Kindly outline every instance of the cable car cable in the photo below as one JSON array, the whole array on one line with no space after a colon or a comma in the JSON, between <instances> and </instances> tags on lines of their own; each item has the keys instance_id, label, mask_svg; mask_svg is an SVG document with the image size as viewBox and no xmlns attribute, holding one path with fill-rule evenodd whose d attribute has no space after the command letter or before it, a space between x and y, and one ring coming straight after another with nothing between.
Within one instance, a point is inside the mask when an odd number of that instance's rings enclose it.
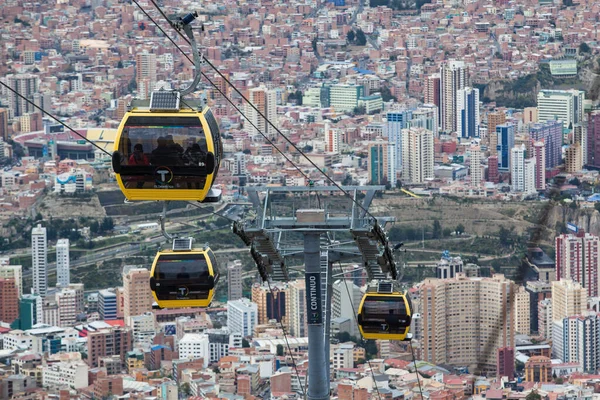
<instances>
[{"instance_id":1,"label":"cable car cable","mask_svg":"<svg viewBox=\"0 0 600 400\"><path fill-rule=\"evenodd\" d=\"M413 364L415 368L415 372L417 379L419 389L421 398L423 399L424 398L422 388L418 370L417 371L416 359L412 342L412 338L409 343L410 345L412 355L413 363Z\"/></svg>"},{"instance_id":2,"label":"cable car cable","mask_svg":"<svg viewBox=\"0 0 600 400\"><path fill-rule=\"evenodd\" d=\"M245 95L224 75L205 57L204 62L209 66L246 102L289 144L298 152L334 186L344 193L348 197L361 209L368 215L376 221L376 217L372 214L361 204L355 199L345 190L315 164L304 152L275 126ZM136 0L132 0L142 11L171 41L189 60L189 57L160 27L139 4ZM172 22L162 10L160 6L154 0L150 0L153 5L169 24L173 26ZM264 138L274 147L283 154L273 142L267 138L263 133L259 131ZM176 30L181 37L189 44L189 40L178 30ZM218 87L203 73L202 73L213 86ZM292 161L292 165L299 169L296 165ZM236 110L240 111L236 106ZM247 119L243 113L241 114ZM218 89L221 94L223 93Z\"/></svg>"},{"instance_id":3,"label":"cable car cable","mask_svg":"<svg viewBox=\"0 0 600 400\"><path fill-rule=\"evenodd\" d=\"M344 272L340 261L338 261L338 266L340 271L342 275L342 281L347 293L348 300L352 308L353 314L357 327L358 328L359 323L358 318L358 314L356 308L354 304L347 285L347 281L344 276ZM367 362L371 371L372 379L377 393L378 399L381 399L381 394L380 394L371 363L369 359L366 359ZM363 342L367 342L366 341L359 329L359 334Z\"/></svg>"},{"instance_id":4,"label":"cable car cable","mask_svg":"<svg viewBox=\"0 0 600 400\"><path fill-rule=\"evenodd\" d=\"M289 162L307 181L310 181L309 177L280 149L264 134L257 125L253 123L235 103L230 99L226 95L203 71L200 71L201 74L238 113L247 120L252 127L273 147L283 156L285 160ZM194 64L193 60L183 50L144 9L136 0L132 0L138 7L155 25L176 48L193 64ZM162 14L170 25L173 26L167 16L159 9ZM190 43L187 37L182 36L187 43ZM207 58L203 57L203 61L207 62ZM211 66L214 70L214 67L211 63ZM176 31L181 34L177 29Z\"/></svg>"},{"instance_id":5,"label":"cable car cable","mask_svg":"<svg viewBox=\"0 0 600 400\"><path fill-rule=\"evenodd\" d=\"M306 398L306 394L305 390L304 385L302 385L296 363L290 347L285 328L286 327L282 324L281 319L279 319L279 323L281 327L287 347L289 353L291 358L294 369L296 373L296 376L300 385L304 398ZM272 288L269 281L267 280L266 280L269 290L271 294L272 298L275 298Z\"/></svg>"},{"instance_id":6,"label":"cable car cable","mask_svg":"<svg viewBox=\"0 0 600 400\"><path fill-rule=\"evenodd\" d=\"M4 87L8 89L13 93L33 106L59 123L64 127L68 129L75 134L98 149L106 154L110 157L112 156L110 153L82 135L60 120L53 115L37 105L32 101L28 99L16 90L12 88L0 80L0 84Z\"/></svg>"}]
</instances>

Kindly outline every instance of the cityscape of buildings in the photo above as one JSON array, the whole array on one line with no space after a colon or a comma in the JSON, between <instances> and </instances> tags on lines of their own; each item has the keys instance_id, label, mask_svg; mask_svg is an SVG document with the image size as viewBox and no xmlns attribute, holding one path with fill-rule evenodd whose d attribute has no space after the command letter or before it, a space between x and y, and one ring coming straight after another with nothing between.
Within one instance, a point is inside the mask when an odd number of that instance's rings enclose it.
<instances>
[{"instance_id":1,"label":"cityscape of buildings","mask_svg":"<svg viewBox=\"0 0 600 400\"><path fill-rule=\"evenodd\" d=\"M600 198L581 183L596 184L600 162L600 118L597 73L600 68L600 2L482 0L467 2L435 0L406 8L395 1L355 0L273 2L228 0L223 3L160 2L170 11L199 11L201 53L218 69L202 66L207 78L194 95L206 101L220 122L225 154L217 181L226 202L243 195L245 185L303 186L324 181L323 172L340 185L382 185L407 188L422 197L445 196L515 202L545 199L547 187L558 174L569 179L560 191L574 207L593 209ZM72 277L74 244L67 237L48 238L50 222L36 216L42 198L92 197L97 189L116 185L110 163L118 126L133 98L147 99L154 90L184 87L194 77L194 69L135 3L98 0L60 0L51 4L6 0L0 9L2 47L0 113L0 220L36 218L29 233L31 265L14 265L10 255L0 255L0 399L189 398L240 399L303 399L308 381L308 323L305 280L260 284L245 274L249 266L237 259L222 266L228 299L206 308L154 309L148 265L125 265L115 285L90 292ZM414 313L411 342L361 341L356 312L366 287L366 272L344 273L332 280L329 355L331 396L340 400L399 399L522 399L537 395L545 399L600 399L600 238L585 228L572 224L550 238L552 248L530 247L520 266L527 271L519 282L508 273L446 253L428 265L434 274L408 284ZM147 1L139 5L160 22L161 14ZM7 223L0 230L8 245L15 233ZM189 54L191 47L178 37L174 42ZM310 162L289 146L288 140L300 148ZM59 118L74 133L39 109Z\"/></svg>"}]
</instances>

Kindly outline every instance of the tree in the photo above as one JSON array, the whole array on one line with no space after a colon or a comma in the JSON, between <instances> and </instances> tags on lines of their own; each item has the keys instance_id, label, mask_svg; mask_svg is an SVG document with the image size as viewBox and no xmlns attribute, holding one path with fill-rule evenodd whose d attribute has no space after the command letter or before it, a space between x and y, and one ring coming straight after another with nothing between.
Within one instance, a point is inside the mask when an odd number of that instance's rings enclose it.
<instances>
[{"instance_id":1,"label":"tree","mask_svg":"<svg viewBox=\"0 0 600 400\"><path fill-rule=\"evenodd\" d=\"M117 64L117 68L124 68L124 67L123 63L120 59Z\"/></svg>"},{"instance_id":2,"label":"tree","mask_svg":"<svg viewBox=\"0 0 600 400\"><path fill-rule=\"evenodd\" d=\"M536 392L538 391L532 391L526 396L525 400L542 400L542 396L541 395Z\"/></svg>"},{"instance_id":3,"label":"tree","mask_svg":"<svg viewBox=\"0 0 600 400\"><path fill-rule=\"evenodd\" d=\"M283 345L279 344L277 346L277 351L276 349L277 353L276 352L277 356L284 356L284 349Z\"/></svg>"},{"instance_id":4,"label":"tree","mask_svg":"<svg viewBox=\"0 0 600 400\"><path fill-rule=\"evenodd\" d=\"M456 227L455 232L458 234L456 235L461 235L465 232L465 228L463 224L460 224Z\"/></svg>"},{"instance_id":5,"label":"tree","mask_svg":"<svg viewBox=\"0 0 600 400\"><path fill-rule=\"evenodd\" d=\"M191 394L191 390L189 384L188 382L181 384L178 391L186 396L190 396Z\"/></svg>"},{"instance_id":6,"label":"tree","mask_svg":"<svg viewBox=\"0 0 600 400\"><path fill-rule=\"evenodd\" d=\"M579 47L579 52L582 53L589 53L591 50L588 44L584 42L582 42Z\"/></svg>"},{"instance_id":7,"label":"tree","mask_svg":"<svg viewBox=\"0 0 600 400\"><path fill-rule=\"evenodd\" d=\"M498 236L500 241L501 246L509 246L512 242L512 237L513 231L501 226L498 232Z\"/></svg>"},{"instance_id":8,"label":"tree","mask_svg":"<svg viewBox=\"0 0 600 400\"><path fill-rule=\"evenodd\" d=\"M356 31L356 39L357 45L362 46L366 45L367 41L366 37L364 33L361 29L358 29L357 33Z\"/></svg>"},{"instance_id":9,"label":"tree","mask_svg":"<svg viewBox=\"0 0 600 400\"><path fill-rule=\"evenodd\" d=\"M382 101L387 102L391 100L396 101L397 101L397 98L391 94L391 90L386 86L383 86L381 89L380 93L382 98Z\"/></svg>"},{"instance_id":10,"label":"tree","mask_svg":"<svg viewBox=\"0 0 600 400\"><path fill-rule=\"evenodd\" d=\"M378 351L377 346L375 340L366 340L365 343L365 350L367 358L367 359L371 359L376 357L378 353Z\"/></svg>"},{"instance_id":11,"label":"tree","mask_svg":"<svg viewBox=\"0 0 600 400\"><path fill-rule=\"evenodd\" d=\"M397 189L401 189L402 188L402 184L401 180L397 180L396 183L396 187Z\"/></svg>"},{"instance_id":12,"label":"tree","mask_svg":"<svg viewBox=\"0 0 600 400\"><path fill-rule=\"evenodd\" d=\"M435 239L440 239L442 236L442 227L440 221L436 219L433 223L433 227L432 238Z\"/></svg>"},{"instance_id":13,"label":"tree","mask_svg":"<svg viewBox=\"0 0 600 400\"><path fill-rule=\"evenodd\" d=\"M351 43L354 42L356 36L353 30L350 30L347 34L347 41Z\"/></svg>"},{"instance_id":14,"label":"tree","mask_svg":"<svg viewBox=\"0 0 600 400\"><path fill-rule=\"evenodd\" d=\"M250 347L250 343L244 338L242 340L242 348L248 348Z\"/></svg>"}]
</instances>

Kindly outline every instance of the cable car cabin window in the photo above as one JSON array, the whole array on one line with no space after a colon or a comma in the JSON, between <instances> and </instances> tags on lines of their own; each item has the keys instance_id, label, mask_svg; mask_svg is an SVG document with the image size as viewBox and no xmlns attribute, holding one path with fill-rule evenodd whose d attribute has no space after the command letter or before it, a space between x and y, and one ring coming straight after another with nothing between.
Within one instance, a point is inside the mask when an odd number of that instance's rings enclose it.
<instances>
[{"instance_id":1,"label":"cable car cabin window","mask_svg":"<svg viewBox=\"0 0 600 400\"><path fill-rule=\"evenodd\" d=\"M155 268L154 278L157 280L157 287L156 294L159 300L200 299L207 299L210 291L207 287L206 283L210 280L210 276L207 263L204 254L173 254L171 255L161 255Z\"/></svg>"},{"instance_id":2,"label":"cable car cabin window","mask_svg":"<svg viewBox=\"0 0 600 400\"><path fill-rule=\"evenodd\" d=\"M391 334L404 334L407 328L410 324L410 319L407 315L406 305L403 298L395 297L373 297L365 300L362 312L362 321L361 325L365 333L372 333L383 332Z\"/></svg>"},{"instance_id":3,"label":"cable car cabin window","mask_svg":"<svg viewBox=\"0 0 600 400\"><path fill-rule=\"evenodd\" d=\"M175 117L133 116L128 118L123 129L119 150L122 156L122 169L121 176L125 187L141 189L203 189L206 181L205 161L208 149L204 132L199 117Z\"/></svg>"}]
</instances>

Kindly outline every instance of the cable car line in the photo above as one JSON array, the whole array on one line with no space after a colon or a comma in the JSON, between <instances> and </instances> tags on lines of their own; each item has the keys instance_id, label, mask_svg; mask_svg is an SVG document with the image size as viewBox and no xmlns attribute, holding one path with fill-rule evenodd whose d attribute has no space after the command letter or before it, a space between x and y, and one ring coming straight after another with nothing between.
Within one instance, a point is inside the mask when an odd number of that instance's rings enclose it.
<instances>
[{"instance_id":1,"label":"cable car line","mask_svg":"<svg viewBox=\"0 0 600 400\"><path fill-rule=\"evenodd\" d=\"M412 342L412 339L409 343L411 350L414 368L415 368L415 372L417 379L419 389L421 398L423 399L424 398L422 388L418 370L417 371L416 359Z\"/></svg>"},{"instance_id":2,"label":"cable car line","mask_svg":"<svg viewBox=\"0 0 600 400\"><path fill-rule=\"evenodd\" d=\"M376 221L376 217L372 214L359 202L355 199L345 190L315 164L305 153L273 124L243 93L213 64L208 59L204 58L204 62L209 66L251 107L290 145L299 153L334 186L341 191L369 216ZM138 7L171 41L189 60L189 57L160 27L141 6L136 0L132 0ZM173 24L158 4L153 0L149 0L168 23L173 27ZM274 143L270 140L260 131L258 132L274 147L283 154ZM179 35L189 44L188 40L181 32L176 29ZM202 73L213 86L217 87L203 72ZM296 164L290 161L298 170ZM244 114L242 115L248 120ZM221 94L223 93L218 89ZM236 107L238 111L240 110Z\"/></svg>"},{"instance_id":3,"label":"cable car line","mask_svg":"<svg viewBox=\"0 0 600 400\"><path fill-rule=\"evenodd\" d=\"M41 107L37 105L32 101L28 99L16 90L12 88L0 80L0 84L4 87L8 89L16 95L30 104L59 123L64 127L68 129L75 134L98 149L106 154L110 157L111 155L110 153L82 135L63 122L52 114L48 112Z\"/></svg>"},{"instance_id":4,"label":"cable car line","mask_svg":"<svg viewBox=\"0 0 600 400\"><path fill-rule=\"evenodd\" d=\"M200 73L239 114L270 144L287 161L308 181L310 181L309 177L280 149L274 144L272 140L267 137L258 126L251 121L244 113L210 78L207 74L200 70ZM188 55L163 29L136 0L132 0L138 7L155 25L176 48L193 64L193 60ZM162 14L170 25L173 26L171 22L165 14L159 9ZM191 44L186 37L181 35L188 44ZM204 63L208 61L206 58L203 58ZM216 68L211 64L210 64L213 69ZM230 85L232 84L228 81L227 81ZM221 76L223 75L218 71ZM176 31L180 33L177 29Z\"/></svg>"}]
</instances>

